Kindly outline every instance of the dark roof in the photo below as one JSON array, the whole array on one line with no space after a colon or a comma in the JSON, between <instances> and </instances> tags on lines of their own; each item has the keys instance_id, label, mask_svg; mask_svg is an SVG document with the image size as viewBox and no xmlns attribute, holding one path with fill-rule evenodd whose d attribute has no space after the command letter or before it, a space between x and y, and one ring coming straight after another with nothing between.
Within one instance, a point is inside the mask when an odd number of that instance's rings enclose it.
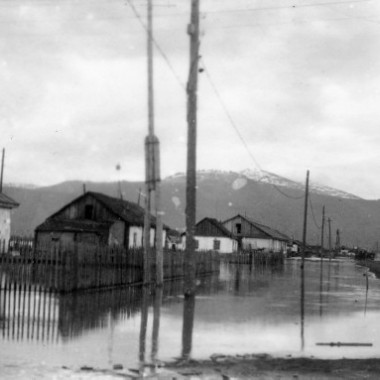
<instances>
[{"instance_id":1,"label":"dark roof","mask_svg":"<svg viewBox=\"0 0 380 380\"><path fill-rule=\"evenodd\" d=\"M207 223L209 223L213 228L214 226L214 231L215 233L211 235L207 233L207 236L223 236L228 237L234 239L234 235L217 220L213 218L206 217L200 221L196 224L196 229L195 234L197 235L201 235L206 236L203 229L201 229L202 224Z\"/></svg>"},{"instance_id":2,"label":"dark roof","mask_svg":"<svg viewBox=\"0 0 380 380\"><path fill-rule=\"evenodd\" d=\"M8 196L1 192L0 193L0 207L3 208L14 208L19 206L19 203L18 203Z\"/></svg>"},{"instance_id":3,"label":"dark roof","mask_svg":"<svg viewBox=\"0 0 380 380\"><path fill-rule=\"evenodd\" d=\"M111 197L100 193L91 192L86 193L91 195L95 198L114 214L130 224L140 225L144 225L144 216L145 212L143 208L137 204L118 198ZM152 217L152 223L155 224L155 219L156 218Z\"/></svg>"},{"instance_id":4,"label":"dark roof","mask_svg":"<svg viewBox=\"0 0 380 380\"><path fill-rule=\"evenodd\" d=\"M243 219L265 234L267 236L274 239L285 241L291 240L288 236L272 228L257 222L253 221L250 219L246 217L239 214L223 222L224 223L228 222L236 218L237 217L239 217Z\"/></svg>"},{"instance_id":5,"label":"dark roof","mask_svg":"<svg viewBox=\"0 0 380 380\"><path fill-rule=\"evenodd\" d=\"M125 200L118 198L111 197L107 195L101 193L93 192L86 192L86 193L75 199L71 202L52 215L50 218L54 218L59 214L65 209L82 198L88 195L92 196L99 202L107 209L117 217L129 224L133 225L144 226L144 219L145 211L142 207L135 203ZM156 225L156 218L151 214L151 225L154 226ZM164 230L170 228L164 224L163 226Z\"/></svg>"},{"instance_id":6,"label":"dark roof","mask_svg":"<svg viewBox=\"0 0 380 380\"><path fill-rule=\"evenodd\" d=\"M108 231L113 222L96 222L89 220L62 219L48 218L47 220L36 228L36 231L55 231L78 232L95 232Z\"/></svg>"}]
</instances>

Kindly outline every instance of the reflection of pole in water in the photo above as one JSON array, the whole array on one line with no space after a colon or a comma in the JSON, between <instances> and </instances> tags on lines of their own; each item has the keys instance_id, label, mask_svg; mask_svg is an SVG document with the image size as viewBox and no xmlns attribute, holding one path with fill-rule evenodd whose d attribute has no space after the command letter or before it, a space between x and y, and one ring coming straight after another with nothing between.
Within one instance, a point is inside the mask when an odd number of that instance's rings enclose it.
<instances>
[{"instance_id":1,"label":"reflection of pole in water","mask_svg":"<svg viewBox=\"0 0 380 380\"><path fill-rule=\"evenodd\" d=\"M151 359L154 365L156 363L157 359L158 350L159 344L159 338L160 318L162 301L162 297L163 291L162 287L157 287L155 290L154 298L153 321L152 344L152 348Z\"/></svg>"},{"instance_id":2,"label":"reflection of pole in water","mask_svg":"<svg viewBox=\"0 0 380 380\"><path fill-rule=\"evenodd\" d=\"M241 265L237 264L236 265L235 280L234 289L236 293L238 293L240 288L240 266Z\"/></svg>"},{"instance_id":3,"label":"reflection of pole in water","mask_svg":"<svg viewBox=\"0 0 380 380\"><path fill-rule=\"evenodd\" d=\"M194 320L195 298L195 294L185 294L184 300L183 317L182 341L182 358L186 360L190 358L192 346L192 339Z\"/></svg>"},{"instance_id":4,"label":"reflection of pole in water","mask_svg":"<svg viewBox=\"0 0 380 380\"><path fill-rule=\"evenodd\" d=\"M365 276L366 280L366 291L365 304L364 315L366 315L367 305L368 297L369 283L368 276L368 272L367 272L363 274Z\"/></svg>"},{"instance_id":5,"label":"reflection of pole in water","mask_svg":"<svg viewBox=\"0 0 380 380\"><path fill-rule=\"evenodd\" d=\"M144 371L145 360L146 342L147 325L148 319L148 294L149 290L145 287L143 289L142 296L141 319L140 327L139 348L139 357L140 371L140 375L143 375Z\"/></svg>"},{"instance_id":6,"label":"reflection of pole in water","mask_svg":"<svg viewBox=\"0 0 380 380\"><path fill-rule=\"evenodd\" d=\"M320 263L320 316L322 316L323 310L323 262L324 242L324 233L325 213L325 206L323 206L322 213L322 217L321 234L321 238Z\"/></svg>"},{"instance_id":7,"label":"reflection of pole in water","mask_svg":"<svg viewBox=\"0 0 380 380\"><path fill-rule=\"evenodd\" d=\"M304 308L305 296L304 274L304 268L302 265L301 270L301 302L300 300L301 306L301 311L300 309L301 317L301 349L303 352L305 343L304 340L304 316L305 312Z\"/></svg>"},{"instance_id":8,"label":"reflection of pole in water","mask_svg":"<svg viewBox=\"0 0 380 380\"><path fill-rule=\"evenodd\" d=\"M113 317L112 312L112 310L110 310L108 316L108 323L110 331L108 342L108 363L111 367L113 363L112 357L113 355L113 348L114 334L114 330L115 326Z\"/></svg>"},{"instance_id":9,"label":"reflection of pole in water","mask_svg":"<svg viewBox=\"0 0 380 380\"><path fill-rule=\"evenodd\" d=\"M319 299L320 307L320 316L322 316L323 312L323 260L321 260L320 267L320 290L319 288L320 294L320 301Z\"/></svg>"}]
</instances>

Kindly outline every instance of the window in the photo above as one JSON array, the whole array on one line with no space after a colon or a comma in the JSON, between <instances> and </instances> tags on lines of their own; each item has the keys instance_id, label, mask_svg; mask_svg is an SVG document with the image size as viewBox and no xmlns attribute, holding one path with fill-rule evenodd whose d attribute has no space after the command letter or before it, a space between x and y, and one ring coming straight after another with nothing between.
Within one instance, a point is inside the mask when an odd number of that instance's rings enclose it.
<instances>
[{"instance_id":1,"label":"window","mask_svg":"<svg viewBox=\"0 0 380 380\"><path fill-rule=\"evenodd\" d=\"M213 242L213 249L215 250L219 250L220 248L220 240L215 239Z\"/></svg>"},{"instance_id":2,"label":"window","mask_svg":"<svg viewBox=\"0 0 380 380\"><path fill-rule=\"evenodd\" d=\"M86 205L85 208L85 219L93 219L93 206L91 205Z\"/></svg>"},{"instance_id":3,"label":"window","mask_svg":"<svg viewBox=\"0 0 380 380\"><path fill-rule=\"evenodd\" d=\"M196 238L195 241L195 249L199 249L199 242Z\"/></svg>"},{"instance_id":4,"label":"window","mask_svg":"<svg viewBox=\"0 0 380 380\"><path fill-rule=\"evenodd\" d=\"M135 231L133 234L133 247L136 247L137 245L137 234Z\"/></svg>"},{"instance_id":5,"label":"window","mask_svg":"<svg viewBox=\"0 0 380 380\"><path fill-rule=\"evenodd\" d=\"M241 234L242 227L241 223L236 223L235 227L236 229L236 234Z\"/></svg>"}]
</instances>

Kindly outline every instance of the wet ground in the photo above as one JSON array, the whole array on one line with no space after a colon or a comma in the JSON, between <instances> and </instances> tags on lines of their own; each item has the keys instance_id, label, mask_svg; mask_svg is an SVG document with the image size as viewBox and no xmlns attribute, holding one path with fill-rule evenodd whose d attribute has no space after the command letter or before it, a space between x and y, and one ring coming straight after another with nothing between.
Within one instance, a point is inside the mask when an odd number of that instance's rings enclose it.
<instances>
[{"instance_id":1,"label":"wet ground","mask_svg":"<svg viewBox=\"0 0 380 380\"><path fill-rule=\"evenodd\" d=\"M174 358L193 358L198 368L212 356L211 363L221 365L231 359L246 363L247 354L258 363L255 355L265 353L275 358L292 358L303 357L325 359L360 358L380 358L380 346L379 322L380 318L380 281L352 261L306 261L303 288L301 281L300 261L288 260L284 265L274 268L255 268L248 266L222 265L219 276L198 279L196 299L184 299L180 282L166 283L162 291L137 287L108 291L67 295L49 294L38 288L30 292L17 286L0 292L0 358L1 378L68 378L79 374L83 378L114 376L116 372L124 376L137 377L141 362L146 363L145 372L151 372L151 365L169 361L174 369L181 361ZM268 357L260 357L263 364Z\"/></svg>"}]
</instances>

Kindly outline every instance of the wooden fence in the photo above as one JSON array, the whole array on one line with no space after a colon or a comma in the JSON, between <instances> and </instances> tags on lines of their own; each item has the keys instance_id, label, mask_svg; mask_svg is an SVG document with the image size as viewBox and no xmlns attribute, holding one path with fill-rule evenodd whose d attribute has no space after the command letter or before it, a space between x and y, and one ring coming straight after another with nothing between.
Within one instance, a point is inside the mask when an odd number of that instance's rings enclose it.
<instances>
[{"instance_id":1,"label":"wooden fence","mask_svg":"<svg viewBox=\"0 0 380 380\"><path fill-rule=\"evenodd\" d=\"M0 276L0 283L1 289L15 283L24 286L39 285L44 288L60 292L121 286L142 283L143 279L143 249L128 250L118 247L104 247L79 244L63 247L57 244L47 247L40 247L36 249L28 245L19 248L16 255L12 253L0 255L0 263L1 267ZM163 268L164 272L164 279L177 279L184 277L184 257L186 252L164 250ZM196 252L196 275L200 276L219 271L219 255L214 252ZM155 251L151 249L150 266L151 280L155 281Z\"/></svg>"},{"instance_id":2,"label":"wooden fence","mask_svg":"<svg viewBox=\"0 0 380 380\"><path fill-rule=\"evenodd\" d=\"M282 264L284 261L284 253L278 252L250 251L252 252L248 252L234 253L221 255L221 261L228 263L245 264L252 265L271 265Z\"/></svg>"}]
</instances>

